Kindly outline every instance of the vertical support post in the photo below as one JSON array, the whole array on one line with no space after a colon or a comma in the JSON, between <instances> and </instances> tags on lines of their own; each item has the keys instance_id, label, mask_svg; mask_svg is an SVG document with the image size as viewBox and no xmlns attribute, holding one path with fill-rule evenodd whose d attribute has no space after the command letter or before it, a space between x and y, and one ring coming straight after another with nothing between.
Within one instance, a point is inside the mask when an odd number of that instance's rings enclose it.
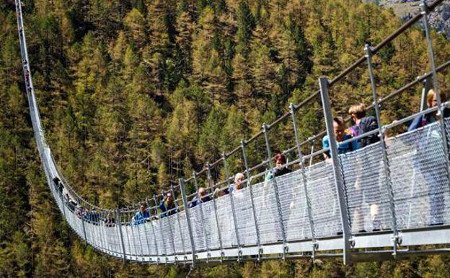
<instances>
[{"instance_id":1,"label":"vertical support post","mask_svg":"<svg viewBox=\"0 0 450 278\"><path fill-rule=\"evenodd\" d=\"M169 231L170 237L170 239L169 240L172 247L173 253L174 256L176 252L175 249L174 236L172 228L170 216L168 215L167 214L166 218ZM175 204L175 196L172 191L172 197L174 201ZM175 205L175 210L177 210L176 206ZM177 214L177 211L174 213ZM169 255L168 253L166 256ZM167 260L167 257L166 258Z\"/></svg>"},{"instance_id":2,"label":"vertical support post","mask_svg":"<svg viewBox=\"0 0 450 278\"><path fill-rule=\"evenodd\" d=\"M113 251L113 247L108 239L108 228L106 222L107 217L110 212L109 210L105 210L103 213L103 222L101 226L102 226L102 233L103 241L105 245L105 247L109 254L111 254Z\"/></svg>"},{"instance_id":3,"label":"vertical support post","mask_svg":"<svg viewBox=\"0 0 450 278\"><path fill-rule=\"evenodd\" d=\"M88 243L87 238L85 226L85 222L84 215L81 215L82 226L83 232L84 237L86 244Z\"/></svg>"},{"instance_id":4,"label":"vertical support post","mask_svg":"<svg viewBox=\"0 0 450 278\"><path fill-rule=\"evenodd\" d=\"M150 223L151 224L150 226L152 231L154 242L156 252L156 256L159 257L160 253L159 252L156 238L156 234L154 228L153 222L155 221L151 220ZM152 213L150 205L149 208L150 206L149 211L150 219L152 219ZM157 205L155 202L156 212L157 210ZM156 216L157 218L157 215Z\"/></svg>"},{"instance_id":5,"label":"vertical support post","mask_svg":"<svg viewBox=\"0 0 450 278\"><path fill-rule=\"evenodd\" d=\"M99 227L99 231L102 245L103 250L109 253L111 249L107 240L106 235L105 228L105 224L104 220L106 219L107 212L102 210L103 211L100 211Z\"/></svg>"},{"instance_id":6,"label":"vertical support post","mask_svg":"<svg viewBox=\"0 0 450 278\"><path fill-rule=\"evenodd\" d=\"M124 236L124 240L126 236L126 239L129 250L129 254L131 260L132 258L132 254L133 256L132 249L132 238L129 236L131 236L129 232L127 231ZM128 212L129 208L127 206L124 210L126 211L125 214L125 219L126 219L130 218L126 214Z\"/></svg>"},{"instance_id":7,"label":"vertical support post","mask_svg":"<svg viewBox=\"0 0 450 278\"><path fill-rule=\"evenodd\" d=\"M95 229L90 229L87 231L89 234L90 239L90 243L95 249L97 246L96 237L95 233ZM91 211L91 213L88 219L87 218L87 222L91 224L92 225L94 220L94 216ZM89 208L88 211L90 211Z\"/></svg>"},{"instance_id":8,"label":"vertical support post","mask_svg":"<svg viewBox=\"0 0 450 278\"><path fill-rule=\"evenodd\" d=\"M101 222L102 216L102 210L99 209L98 214L96 221L97 223L98 229L94 229L97 231L96 235L99 239L99 249L103 251L106 249L106 245L104 244L102 230L103 230L103 226Z\"/></svg>"},{"instance_id":9,"label":"vertical support post","mask_svg":"<svg viewBox=\"0 0 450 278\"><path fill-rule=\"evenodd\" d=\"M183 206L184 206L187 222L190 239L191 243L192 251L192 266L195 266L196 253L194 240L193 235L192 226L190 216L187 199L186 194L185 186L185 182L184 179L179 179L180 189L182 196Z\"/></svg>"},{"instance_id":10,"label":"vertical support post","mask_svg":"<svg viewBox=\"0 0 450 278\"><path fill-rule=\"evenodd\" d=\"M333 168L336 190L338 196L338 200L340 209L343 237L343 261L346 265L350 260L350 236L351 236L349 224L349 217L345 198L344 185L344 181L339 168L339 161L338 154L337 143L333 127L333 117L331 112L331 108L328 90L328 79L324 77L320 77L319 81L321 97L325 120L328 138L329 138L331 158L333 163Z\"/></svg>"},{"instance_id":11,"label":"vertical support post","mask_svg":"<svg viewBox=\"0 0 450 278\"><path fill-rule=\"evenodd\" d=\"M183 236L181 223L180 221L178 204L175 197L173 186L171 183L170 185L172 197L173 195L174 197L175 208L177 212L176 214L178 226L180 232L180 236L183 250L182 251L186 256L186 252L184 240ZM177 252L174 253L177 254ZM174 250L175 252L175 249Z\"/></svg>"},{"instance_id":12,"label":"vertical support post","mask_svg":"<svg viewBox=\"0 0 450 278\"><path fill-rule=\"evenodd\" d=\"M250 182L250 174L245 146L245 142L242 140L240 144L241 144L242 155L245 168L245 173L247 182L247 187L249 188L250 200L251 200L252 212L254 220L255 229L257 241L258 251L258 262L261 258L261 255L263 251L261 247L260 236L260 232L258 224L256 211L254 203L254 195L252 186Z\"/></svg>"},{"instance_id":13,"label":"vertical support post","mask_svg":"<svg viewBox=\"0 0 450 278\"><path fill-rule=\"evenodd\" d=\"M238 225L237 221L233 195L231 191L228 195L229 196L232 210L233 221L235 229L236 238L238 247L238 261L240 261L242 253L240 240L239 233ZM225 153L223 153L222 156L224 167L225 178L226 178L228 188L230 188L230 179L226 157Z\"/></svg>"},{"instance_id":14,"label":"vertical support post","mask_svg":"<svg viewBox=\"0 0 450 278\"><path fill-rule=\"evenodd\" d=\"M144 222L136 225L133 225L133 222L131 226L130 225L131 229L133 234L133 232L134 228L136 233L137 231L138 244L139 242L139 249L141 257L143 257L144 256L143 251L143 246L140 231L140 227L141 225L145 225L145 220ZM136 257L138 257L138 253L137 250L138 248L136 248Z\"/></svg>"},{"instance_id":15,"label":"vertical support post","mask_svg":"<svg viewBox=\"0 0 450 278\"><path fill-rule=\"evenodd\" d=\"M64 197L62 192L62 190L59 194L61 201L63 214L66 219L67 219L66 216L65 206L65 202Z\"/></svg>"},{"instance_id":16,"label":"vertical support post","mask_svg":"<svg viewBox=\"0 0 450 278\"><path fill-rule=\"evenodd\" d=\"M208 262L210 255L210 251L207 236L207 232L206 227L204 222L203 203L201 199L201 197L198 192L199 187L198 186L197 178L196 173L197 172L193 171L192 176L194 183L194 184L196 191L197 196L196 194L198 204L200 211L201 224L203 231L204 236L204 240L207 252L207 262Z\"/></svg>"},{"instance_id":17,"label":"vertical support post","mask_svg":"<svg viewBox=\"0 0 450 278\"><path fill-rule=\"evenodd\" d=\"M426 109L427 109L427 98L426 100L427 92L432 88L432 84L431 79L433 78L426 78L423 82L424 84L422 90L421 100L420 107L420 112Z\"/></svg>"},{"instance_id":18,"label":"vertical support post","mask_svg":"<svg viewBox=\"0 0 450 278\"><path fill-rule=\"evenodd\" d=\"M441 117L439 117L439 121L442 139L444 154L445 152L447 177L450 182L450 166L447 134L445 129L445 125L443 117L443 110L439 84L437 74L431 37L429 24L427 16L428 16L429 10L425 0L422 0L422 3L420 4L422 11L421 11L425 32L427 42L428 54L432 73L432 77L433 85L436 95L436 99L439 113L440 113Z\"/></svg>"},{"instance_id":19,"label":"vertical support post","mask_svg":"<svg viewBox=\"0 0 450 278\"><path fill-rule=\"evenodd\" d=\"M434 54L431 37L430 34L430 30L429 23L427 17L429 13L429 10L425 0L422 0L422 3L420 4L423 24L424 26L427 44L429 60L432 74L432 80L434 89L436 92L436 99L438 103L439 108L441 104L440 90L439 85L437 78L437 74L435 62Z\"/></svg>"},{"instance_id":20,"label":"vertical support post","mask_svg":"<svg viewBox=\"0 0 450 278\"><path fill-rule=\"evenodd\" d=\"M94 227L92 230L94 241L96 244L98 249L101 249L102 244L101 239L101 238L99 235L99 229L96 227ZM99 226L99 215L100 211L98 211L94 208L92 209L93 213L91 224L95 226Z\"/></svg>"},{"instance_id":21,"label":"vertical support post","mask_svg":"<svg viewBox=\"0 0 450 278\"><path fill-rule=\"evenodd\" d=\"M108 254L112 254L114 251L114 247L109 239L110 238L109 235L110 235L109 231L113 230L109 228L111 226L111 222L108 227L108 225L107 223L108 215L112 215L111 214L110 210L106 210L104 213L104 221L102 226L103 228L103 235L106 248L108 252Z\"/></svg>"},{"instance_id":22,"label":"vertical support post","mask_svg":"<svg viewBox=\"0 0 450 278\"><path fill-rule=\"evenodd\" d=\"M91 243L91 244L95 249L98 246L97 241L96 235L95 232L97 230L93 229L89 229L88 232L90 237ZM94 218L94 213L92 213L92 209L88 210L91 211L91 214L88 219L88 223L90 223L92 225L94 222L95 216Z\"/></svg>"},{"instance_id":23,"label":"vertical support post","mask_svg":"<svg viewBox=\"0 0 450 278\"><path fill-rule=\"evenodd\" d=\"M129 223L130 229L127 229L127 236L129 244L130 250L130 254L128 255L133 256L137 259L138 254L137 249L137 245L135 240L133 223ZM133 215L132 216L133 212L132 211L128 211L127 219L132 219Z\"/></svg>"},{"instance_id":24,"label":"vertical support post","mask_svg":"<svg viewBox=\"0 0 450 278\"><path fill-rule=\"evenodd\" d=\"M294 106L291 102L290 107L290 113L292 118L292 122L294 131L295 141L298 155L300 162L300 166L303 185L303 191L304 191L307 208L308 218L310 226L311 238L313 246L312 257L313 259L315 256L315 251L317 247L315 236L314 223L312 213L311 203L308 191L307 184L307 178L305 170L305 163L303 155L301 149L298 133Z\"/></svg>"},{"instance_id":25,"label":"vertical support post","mask_svg":"<svg viewBox=\"0 0 450 278\"><path fill-rule=\"evenodd\" d=\"M369 75L374 103L374 107L377 123L378 121L378 128L380 140L380 144L382 149L382 157L384 169L386 180L386 187L388 195L390 209L393 234L393 255L395 256L397 253L397 246L399 242L397 226L397 222L395 208L394 196L391 178L390 171L389 160L387 154L386 144L384 136L384 130L381 125L380 114L380 110L378 100L374 75L373 71L372 60L372 51L370 45L366 43L365 48L365 55L367 60Z\"/></svg>"},{"instance_id":26,"label":"vertical support post","mask_svg":"<svg viewBox=\"0 0 450 278\"><path fill-rule=\"evenodd\" d=\"M274 176L272 180L272 183L274 190L277 206L278 215L279 217L279 221L281 229L283 245L283 251L282 258L285 259L286 257L286 253L288 250L286 238L286 234L285 230L283 217L281 205L276 177ZM267 154L269 167L271 172L273 172L272 152L271 151L270 144L268 136L268 130L269 132L268 126L264 123L262 127L263 130L266 147Z\"/></svg>"},{"instance_id":27,"label":"vertical support post","mask_svg":"<svg viewBox=\"0 0 450 278\"><path fill-rule=\"evenodd\" d=\"M314 147L315 141L314 139L310 141L311 147L310 155L309 166L311 166L313 162L313 158L312 153L313 155L315 149Z\"/></svg>"},{"instance_id":28,"label":"vertical support post","mask_svg":"<svg viewBox=\"0 0 450 278\"><path fill-rule=\"evenodd\" d=\"M162 225L163 217L163 213L162 211L159 216L159 228L161 235L161 239L162 239L164 255L166 259L166 264L167 262L167 256L168 252L167 251L165 238ZM158 206L158 202L156 196L157 195L153 195L153 199L156 205L157 204ZM167 214L167 210L166 212L164 212L166 214Z\"/></svg>"},{"instance_id":29,"label":"vertical support post","mask_svg":"<svg viewBox=\"0 0 450 278\"><path fill-rule=\"evenodd\" d=\"M109 242L111 253L118 253L118 247L115 241L116 240L111 240L112 238L117 239L117 238L113 232L115 232L116 226L116 211L111 209L108 213L109 213L109 222L108 226L105 227L106 240L109 241ZM119 244L120 246L120 241Z\"/></svg>"},{"instance_id":30,"label":"vertical support post","mask_svg":"<svg viewBox=\"0 0 450 278\"><path fill-rule=\"evenodd\" d=\"M150 256L150 244L148 238L148 232L145 224L144 222L144 226L143 224L145 238L148 249L148 256ZM149 218L147 222L151 225L152 225L151 220L151 209L149 205L148 198L146 198L145 203L149 212Z\"/></svg>"},{"instance_id":31,"label":"vertical support post","mask_svg":"<svg viewBox=\"0 0 450 278\"><path fill-rule=\"evenodd\" d=\"M110 239L114 238L117 239L117 237L113 237L112 232L115 232L116 225L115 220L115 211L113 210L108 210L107 216L109 213L109 225L105 220L104 226L105 240L107 243L109 247L109 253L110 255L114 255L114 253L117 253L117 246L113 240ZM114 222L112 222L112 219L114 219Z\"/></svg>"},{"instance_id":32,"label":"vertical support post","mask_svg":"<svg viewBox=\"0 0 450 278\"><path fill-rule=\"evenodd\" d=\"M95 228L96 232L96 237L98 237L98 243L99 243L98 247L101 251L105 251L106 250L106 246L103 239L103 232L102 234L103 227L101 219L102 219L102 214L103 214L101 209L98 209L98 214L96 218L96 224L97 228Z\"/></svg>"},{"instance_id":33,"label":"vertical support post","mask_svg":"<svg viewBox=\"0 0 450 278\"><path fill-rule=\"evenodd\" d=\"M224 253L223 248L222 237L220 229L218 213L217 212L217 208L216 199L213 195L213 202L215 218L217 227L219 244L221 252L221 262L223 259ZM212 189L214 187L211 175L211 170L210 165L211 164L207 163L207 176L209 187Z\"/></svg>"},{"instance_id":34,"label":"vertical support post","mask_svg":"<svg viewBox=\"0 0 450 278\"><path fill-rule=\"evenodd\" d=\"M126 258L126 254L124 242L122 230L121 225L120 211L118 208L116 211L116 222L119 232L120 239L122 250L123 256L123 260L125 263Z\"/></svg>"}]
</instances>

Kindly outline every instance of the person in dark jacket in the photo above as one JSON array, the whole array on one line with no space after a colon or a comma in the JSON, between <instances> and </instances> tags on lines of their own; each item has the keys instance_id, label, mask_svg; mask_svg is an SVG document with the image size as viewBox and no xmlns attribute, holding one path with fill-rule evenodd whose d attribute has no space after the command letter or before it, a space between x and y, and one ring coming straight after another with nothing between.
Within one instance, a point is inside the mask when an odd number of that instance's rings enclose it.
<instances>
[{"instance_id":1,"label":"person in dark jacket","mask_svg":"<svg viewBox=\"0 0 450 278\"><path fill-rule=\"evenodd\" d=\"M267 214L271 215L273 220L271 229L273 229L276 240L282 240L282 232L280 224L279 213L277 205L274 201L275 191L273 184L274 178L290 173L292 171L285 166L287 161L285 155L278 151L274 158L275 166L272 170L267 172L264 183L263 190L263 196L262 196L264 208L261 213Z\"/></svg>"},{"instance_id":2,"label":"person in dark jacket","mask_svg":"<svg viewBox=\"0 0 450 278\"><path fill-rule=\"evenodd\" d=\"M352 227L359 232L365 232L364 221L362 210L363 199L369 205L369 209L372 231L379 231L382 227L381 218L379 213L382 193L380 190L380 181L378 171L374 161L369 159L365 159L352 165L355 169L357 174L354 185L348 192L348 193L354 201L353 217ZM366 115L366 106L362 103L350 106L348 113L354 124L348 130L351 137L356 137L378 129L379 125L375 117ZM352 142L356 143L356 148L363 148L381 141L377 133L374 134L369 135Z\"/></svg>"},{"instance_id":3,"label":"person in dark jacket","mask_svg":"<svg viewBox=\"0 0 450 278\"><path fill-rule=\"evenodd\" d=\"M292 171L288 168L287 168L285 164L286 164L287 160L286 161L286 156L280 152L279 152L275 155L274 160L275 166L266 176L265 180L268 181L272 180L274 176L275 177L281 176L283 175L291 172Z\"/></svg>"},{"instance_id":4,"label":"person in dark jacket","mask_svg":"<svg viewBox=\"0 0 450 278\"><path fill-rule=\"evenodd\" d=\"M174 199L171 193L170 192L166 194L166 195L161 202L159 206L160 209L162 213L161 214L161 218L175 214L177 212L175 202L174 204Z\"/></svg>"},{"instance_id":5,"label":"person in dark jacket","mask_svg":"<svg viewBox=\"0 0 450 278\"><path fill-rule=\"evenodd\" d=\"M355 124L348 129L349 133L352 137L356 137L368 132L370 132L378 129L379 127L378 123L375 117L366 115L366 107L363 103L359 103L361 104L353 105L350 107L348 112L352 120ZM377 133L369 135L364 137L357 140L358 144L358 148L362 148L366 146L380 141L380 139Z\"/></svg>"},{"instance_id":6,"label":"person in dark jacket","mask_svg":"<svg viewBox=\"0 0 450 278\"><path fill-rule=\"evenodd\" d=\"M444 192L443 188L448 185L438 177L446 176L446 171L445 167L429 167L436 164L436 155L430 155L430 151L437 146L442 143L442 140L439 127L435 126L436 127L425 128L420 132L423 134L418 141L415 162L415 166L424 178L427 185L430 205L429 220L429 225L442 225L444 222L444 215L445 203ZM435 111L416 117L407 130L412 131L426 126L438 121L442 115L440 115L439 111ZM437 96L435 91L432 88L427 94L427 104L428 108L437 107ZM448 109L443 115L448 114Z\"/></svg>"},{"instance_id":7,"label":"person in dark jacket","mask_svg":"<svg viewBox=\"0 0 450 278\"><path fill-rule=\"evenodd\" d=\"M407 131L411 131L435 122L439 120L441 116L438 111L433 111L435 112L431 112L424 115L417 116L410 125ZM437 105L437 100L435 91L432 88L427 94L427 104L428 108L436 107ZM450 108L446 107L443 112L443 117L445 118L450 117Z\"/></svg>"},{"instance_id":8,"label":"person in dark jacket","mask_svg":"<svg viewBox=\"0 0 450 278\"><path fill-rule=\"evenodd\" d=\"M111 213L109 212L108 212L104 220L106 228L107 227L114 227L115 225L115 219Z\"/></svg>"},{"instance_id":9,"label":"person in dark jacket","mask_svg":"<svg viewBox=\"0 0 450 278\"><path fill-rule=\"evenodd\" d=\"M202 187L200 187L197 194L193 199L190 204L189 207L192 208L200 204L200 203L204 203L212 200L212 199L207 193L206 189Z\"/></svg>"},{"instance_id":10,"label":"person in dark jacket","mask_svg":"<svg viewBox=\"0 0 450 278\"><path fill-rule=\"evenodd\" d=\"M62 194L63 190L63 185L58 177L54 177L53 179L54 185L57 190L59 194Z\"/></svg>"}]
</instances>

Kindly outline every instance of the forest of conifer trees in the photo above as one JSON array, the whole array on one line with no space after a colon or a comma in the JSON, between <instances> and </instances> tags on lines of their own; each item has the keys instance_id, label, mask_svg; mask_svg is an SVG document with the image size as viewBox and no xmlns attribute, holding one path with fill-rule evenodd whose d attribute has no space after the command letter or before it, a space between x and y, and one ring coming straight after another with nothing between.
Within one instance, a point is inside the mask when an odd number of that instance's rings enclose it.
<instances>
[{"instance_id":1,"label":"forest of conifer trees","mask_svg":"<svg viewBox=\"0 0 450 278\"><path fill-rule=\"evenodd\" d=\"M229 151L260 130L263 122L269 123L287 111L290 103L298 103L318 89L317 78L323 74L331 78L364 54L364 42L376 44L400 26L402 22L389 10L355 0L53 0L24 0L24 17L32 74L47 139L65 176L74 188L89 201L102 207L115 208L135 203L161 191L178 178L190 176L193 170L201 170L206 162L218 159L223 151ZM14 1L1 0L0 8L0 277L183 277L190 271L188 266L153 266L127 263L98 253L78 239L59 214L47 186L35 145L24 88L14 6ZM325 260L314 263L308 260L253 262L215 266L201 265L192 272L194 277L450 277L450 256L416 257L408 261L359 263L344 267L339 260ZM386 95L429 70L426 44L419 24L399 37L374 58L379 95ZM344 113L350 104L361 102L371 103L370 84L366 68L362 67L335 88L332 96L336 113ZM421 88L409 91L383 107L383 121L390 122L418 109ZM301 112L300 137L306 138L324 129L322 119L317 119L318 103ZM437 65L450 59L450 44L444 36L433 32ZM443 92L450 89L450 76L448 72L439 75ZM286 137L282 125L277 137Z\"/></svg>"}]
</instances>

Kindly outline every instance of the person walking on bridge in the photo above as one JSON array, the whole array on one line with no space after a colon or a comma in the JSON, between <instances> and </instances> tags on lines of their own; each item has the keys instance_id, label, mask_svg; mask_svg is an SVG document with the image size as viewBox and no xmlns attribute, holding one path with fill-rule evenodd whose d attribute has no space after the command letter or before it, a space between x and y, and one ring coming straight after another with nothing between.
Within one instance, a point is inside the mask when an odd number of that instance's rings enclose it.
<instances>
[{"instance_id":1,"label":"person walking on bridge","mask_svg":"<svg viewBox=\"0 0 450 278\"><path fill-rule=\"evenodd\" d=\"M342 117L335 117L333 120L333 127L336 138L336 141L339 143L348 140L352 138L351 134L346 133L345 127L344 125L344 121ZM359 147L358 143L354 141L351 142L339 144L338 147L338 153L341 154L358 149ZM328 135L325 135L322 140L322 146L324 150L328 150L324 153L324 158L327 159L331 158L331 154L329 148L330 147Z\"/></svg>"},{"instance_id":2,"label":"person walking on bridge","mask_svg":"<svg viewBox=\"0 0 450 278\"><path fill-rule=\"evenodd\" d=\"M425 135L418 137L417 150L415 158L415 165L423 176L428 187L428 191L430 211L429 214L430 219L428 224L432 226L437 225L442 225L444 222L444 214L445 206L444 189L449 182L450 181L440 178L447 176L445 168L441 166L437 167L436 165L443 165L436 160L439 159L432 151L442 144L442 138L439 130L439 126L429 126L432 124L439 121L442 116L437 109L437 111L426 113L415 118L407 130L411 131L423 128L419 133ZM435 91L432 88L427 94L427 103L429 109L437 106L437 96ZM445 114L449 113L447 109L444 113Z\"/></svg>"},{"instance_id":3,"label":"person walking on bridge","mask_svg":"<svg viewBox=\"0 0 450 278\"><path fill-rule=\"evenodd\" d=\"M342 117L335 117L333 120L333 128L336 140L338 144L338 153L339 155L347 153L356 150L359 146L356 141L348 142L343 142L352 138L351 134L345 127L344 121ZM328 134L322 138L322 147L325 151L323 154L326 162L331 162L330 144ZM338 211L337 199L335 199L333 205L333 210L332 208L333 215L337 215ZM328 184L333 185L329 190L335 191L334 184L334 179L329 179ZM348 190L347 186L344 186L344 190ZM342 233L339 230L338 234Z\"/></svg>"},{"instance_id":4,"label":"person walking on bridge","mask_svg":"<svg viewBox=\"0 0 450 278\"><path fill-rule=\"evenodd\" d=\"M192 208L200 204L200 203L204 203L212 200L211 196L207 194L209 193L207 191L204 187L200 187L198 190L197 194L192 200L189 206L191 208Z\"/></svg>"},{"instance_id":5,"label":"person walking on bridge","mask_svg":"<svg viewBox=\"0 0 450 278\"><path fill-rule=\"evenodd\" d=\"M268 171L265 177L263 188L263 194L262 198L264 203L264 210L258 212L264 215L259 218L265 218L267 222L266 225L271 228L267 229L272 231L271 236L275 237L271 241L281 241L283 237L282 230L280 225L285 225L282 220L287 220L287 216L288 210L281 212L285 214L284 219L280 219L276 197L275 195L274 182L275 177L280 177L284 175L292 172L286 165L287 161L286 156L282 153L278 151L274 158L274 162L275 166L272 170ZM277 179L277 184L280 185L283 183L283 178ZM280 190L280 186L278 189Z\"/></svg>"},{"instance_id":6,"label":"person walking on bridge","mask_svg":"<svg viewBox=\"0 0 450 278\"><path fill-rule=\"evenodd\" d=\"M353 216L354 227L360 232L365 232L362 210L362 205L364 200L369 206L369 209L372 231L380 231L382 223L380 219L379 208L381 200L381 194L379 180L378 165L382 162L377 159L371 159L370 150L362 156L362 160L358 163L355 166L357 174L356 180L354 185L356 205ZM354 124L349 130L352 137L362 136L367 133L377 130L379 127L378 123L375 117L366 115L366 106L362 103L350 107L348 112ZM357 140L358 148L365 148L365 147L380 141L378 133L374 133L364 136Z\"/></svg>"},{"instance_id":7,"label":"person walking on bridge","mask_svg":"<svg viewBox=\"0 0 450 278\"><path fill-rule=\"evenodd\" d=\"M171 193L169 192L168 192L161 202L159 206L159 208L161 211L162 212L160 217L162 218L168 216L175 214L177 212L176 210L176 206L174 202L174 199Z\"/></svg>"},{"instance_id":8,"label":"person walking on bridge","mask_svg":"<svg viewBox=\"0 0 450 278\"><path fill-rule=\"evenodd\" d=\"M134 225L136 225L144 223L151 217L147 208L147 204L143 202L143 203L140 204L140 208L138 212L133 216L132 223Z\"/></svg>"}]
</instances>

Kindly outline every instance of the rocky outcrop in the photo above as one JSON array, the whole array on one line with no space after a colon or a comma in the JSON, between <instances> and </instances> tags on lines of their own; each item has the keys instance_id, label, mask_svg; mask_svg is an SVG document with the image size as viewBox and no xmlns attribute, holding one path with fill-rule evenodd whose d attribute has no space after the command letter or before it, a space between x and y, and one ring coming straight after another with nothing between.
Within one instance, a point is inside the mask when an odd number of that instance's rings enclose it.
<instances>
[{"instance_id":1,"label":"rocky outcrop","mask_svg":"<svg viewBox=\"0 0 450 278\"><path fill-rule=\"evenodd\" d=\"M430 24L440 32L444 33L449 39L450 37L450 0L446 0L443 4L438 7L431 15L430 18Z\"/></svg>"},{"instance_id":2,"label":"rocky outcrop","mask_svg":"<svg viewBox=\"0 0 450 278\"><path fill-rule=\"evenodd\" d=\"M387 8L392 8L397 15L403 19L407 20L412 16L420 12L420 6L421 0L365 0L365 2L371 2ZM450 39L450 0L445 0L443 4L442 4L432 12L429 18L431 26L440 32L444 34ZM431 3L435 0L428 0L427 3Z\"/></svg>"}]
</instances>

